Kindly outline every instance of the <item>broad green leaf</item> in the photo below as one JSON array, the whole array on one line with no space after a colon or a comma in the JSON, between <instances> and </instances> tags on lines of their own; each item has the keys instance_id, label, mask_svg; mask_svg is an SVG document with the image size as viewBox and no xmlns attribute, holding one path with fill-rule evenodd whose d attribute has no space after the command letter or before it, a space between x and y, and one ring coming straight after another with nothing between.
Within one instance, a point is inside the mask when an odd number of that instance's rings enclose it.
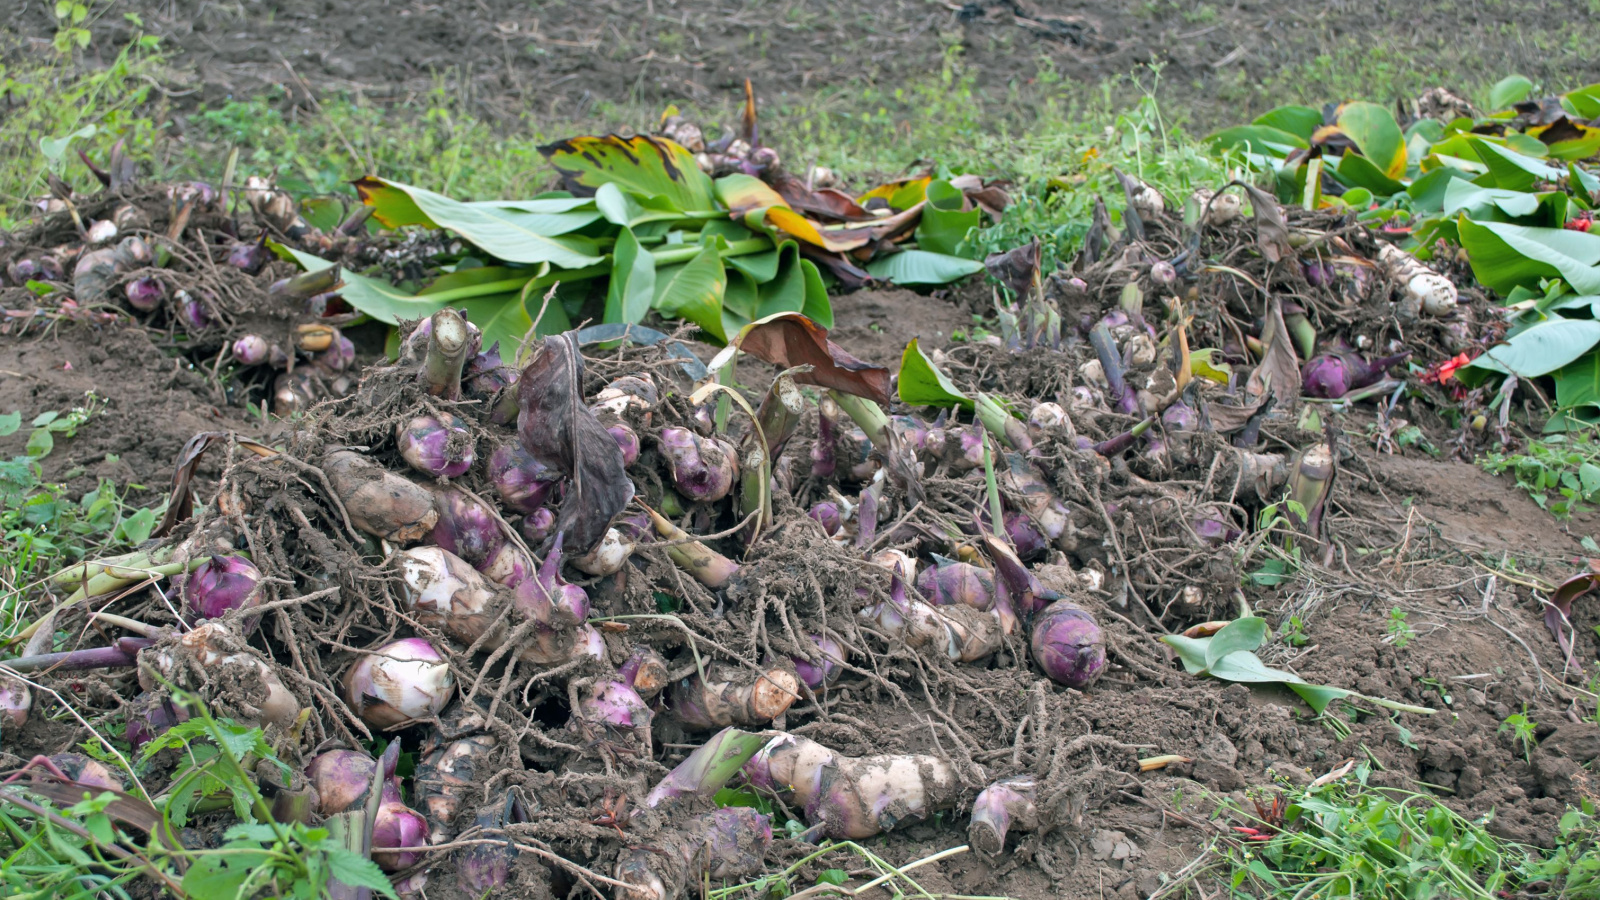
<instances>
[{"instance_id":1,"label":"broad green leaf","mask_svg":"<svg viewBox=\"0 0 1600 900\"><path fill-rule=\"evenodd\" d=\"M913 338L904 349L897 385L901 401L912 406L937 406L942 407L959 406L969 410L974 408L974 401L963 392L922 353L917 338Z\"/></svg>"},{"instance_id":2,"label":"broad green leaf","mask_svg":"<svg viewBox=\"0 0 1600 900\"><path fill-rule=\"evenodd\" d=\"M1600 118L1600 84L1593 84L1568 92L1562 96L1561 101L1564 108L1578 118L1589 120Z\"/></svg>"},{"instance_id":3,"label":"broad green leaf","mask_svg":"<svg viewBox=\"0 0 1600 900\"><path fill-rule=\"evenodd\" d=\"M1319 715L1323 714L1327 706L1337 700L1352 696L1353 692L1343 689L1325 686L1291 682L1286 685L1297 694Z\"/></svg>"},{"instance_id":4,"label":"broad green leaf","mask_svg":"<svg viewBox=\"0 0 1600 900\"><path fill-rule=\"evenodd\" d=\"M1535 377L1551 373L1576 360L1600 342L1600 321L1588 319L1572 319L1554 318L1531 327L1512 336L1504 343L1491 347L1470 363L1469 367L1491 371L1516 374L1523 377Z\"/></svg>"},{"instance_id":5,"label":"broad green leaf","mask_svg":"<svg viewBox=\"0 0 1600 900\"><path fill-rule=\"evenodd\" d=\"M0 437L4 437L14 433L19 430L22 418L20 411L13 411L12 413L0 414Z\"/></svg>"},{"instance_id":6,"label":"broad green leaf","mask_svg":"<svg viewBox=\"0 0 1600 900\"><path fill-rule=\"evenodd\" d=\"M1381 197L1388 197L1406 190L1404 184L1380 170L1364 156L1353 154L1346 154L1340 158L1336 166L1332 166L1327 170L1343 183L1352 187L1364 188Z\"/></svg>"},{"instance_id":7,"label":"broad green leaf","mask_svg":"<svg viewBox=\"0 0 1600 900\"><path fill-rule=\"evenodd\" d=\"M745 273L736 269L729 269L724 271L728 279L722 299L723 334L735 334L746 325L758 318L756 311L760 297L760 287Z\"/></svg>"},{"instance_id":8,"label":"broad green leaf","mask_svg":"<svg viewBox=\"0 0 1600 900\"><path fill-rule=\"evenodd\" d=\"M688 262L657 270L655 292L652 306L666 316L688 319L721 341L726 342L721 306L727 280L721 257L713 247L706 247Z\"/></svg>"},{"instance_id":9,"label":"broad green leaf","mask_svg":"<svg viewBox=\"0 0 1600 900\"><path fill-rule=\"evenodd\" d=\"M777 276L782 254L777 247L770 251L726 257L725 264L743 272L760 285L770 281ZM784 241L784 246L796 246L794 241ZM703 233L702 241L708 237ZM711 235L711 237L720 237L720 235Z\"/></svg>"},{"instance_id":10,"label":"broad green leaf","mask_svg":"<svg viewBox=\"0 0 1600 900\"><path fill-rule=\"evenodd\" d=\"M424 318L441 308L444 304L404 292L384 281L344 272L342 276L345 285L340 295L349 305L373 319L393 325L402 320L414 320ZM310 254L269 241L268 246L281 258L297 262L306 272L320 271L336 264Z\"/></svg>"},{"instance_id":11,"label":"broad green leaf","mask_svg":"<svg viewBox=\"0 0 1600 900\"><path fill-rule=\"evenodd\" d=\"M1565 169L1551 166L1539 159L1515 151L1504 146L1474 137L1471 142L1480 159L1487 165L1495 187L1524 191L1531 190L1537 181L1553 182L1567 174Z\"/></svg>"},{"instance_id":12,"label":"broad green leaf","mask_svg":"<svg viewBox=\"0 0 1600 900\"><path fill-rule=\"evenodd\" d=\"M1488 110L1495 111L1506 109L1526 99L1533 90L1533 82L1524 76L1513 74L1502 79L1490 88L1488 96Z\"/></svg>"},{"instance_id":13,"label":"broad green leaf","mask_svg":"<svg viewBox=\"0 0 1600 900\"><path fill-rule=\"evenodd\" d=\"M803 274L805 289L805 298L802 314L827 330L834 327L834 317L826 287L818 267L812 260L802 258L799 263Z\"/></svg>"},{"instance_id":14,"label":"broad green leaf","mask_svg":"<svg viewBox=\"0 0 1600 900\"><path fill-rule=\"evenodd\" d=\"M1502 136L1503 147L1508 150L1536 160L1543 160L1549 158L1549 149L1542 141L1521 132L1509 131Z\"/></svg>"},{"instance_id":15,"label":"broad green leaf","mask_svg":"<svg viewBox=\"0 0 1600 900\"><path fill-rule=\"evenodd\" d=\"M1580 132L1578 137L1551 141L1547 145L1548 158L1566 161L1584 160L1593 157L1600 148L1600 129L1588 124L1565 122ZM1530 129L1530 134L1539 138L1543 142L1550 135L1550 126L1536 129Z\"/></svg>"},{"instance_id":16,"label":"broad green leaf","mask_svg":"<svg viewBox=\"0 0 1600 900\"><path fill-rule=\"evenodd\" d=\"M336 197L308 197L301 200L299 204L300 215L312 226L324 232L331 232L343 222L346 213L344 204Z\"/></svg>"},{"instance_id":17,"label":"broad green leaf","mask_svg":"<svg viewBox=\"0 0 1600 900\"><path fill-rule=\"evenodd\" d=\"M1247 125L1228 128L1214 133L1207 138L1207 142L1216 149L1223 151L1241 147L1281 160L1295 149L1305 149L1309 146L1306 140L1288 132L1264 125Z\"/></svg>"},{"instance_id":18,"label":"broad green leaf","mask_svg":"<svg viewBox=\"0 0 1600 900\"><path fill-rule=\"evenodd\" d=\"M866 266L867 271L875 278L902 285L946 284L983 271L983 262L920 250L906 250L875 259Z\"/></svg>"},{"instance_id":19,"label":"broad green leaf","mask_svg":"<svg viewBox=\"0 0 1600 900\"><path fill-rule=\"evenodd\" d=\"M1460 239L1477 280L1503 295L1518 285L1534 287L1543 279L1557 277L1564 279L1575 292L1587 294L1600 292L1600 236L1565 229L1539 228L1497 222L1477 222L1463 217L1459 221Z\"/></svg>"},{"instance_id":20,"label":"broad green leaf","mask_svg":"<svg viewBox=\"0 0 1600 900\"><path fill-rule=\"evenodd\" d=\"M532 328L533 324L521 291L500 294L453 301L450 305L465 314L469 321L478 326L483 335L482 341L485 349L498 342L505 360L514 359L524 338ZM536 293L532 298L535 303L541 298Z\"/></svg>"},{"instance_id":21,"label":"broad green leaf","mask_svg":"<svg viewBox=\"0 0 1600 900\"><path fill-rule=\"evenodd\" d=\"M926 192L927 203L923 208L918 226L915 232L915 239L920 249L954 256L957 249L970 231L981 224L982 212L978 209L964 210L965 198L962 192L945 180L935 180L928 185Z\"/></svg>"},{"instance_id":22,"label":"broad green leaf","mask_svg":"<svg viewBox=\"0 0 1600 900\"><path fill-rule=\"evenodd\" d=\"M1304 681L1292 673L1266 666L1252 651L1236 650L1222 657L1209 666L1208 673L1214 677L1229 681L1243 683L1282 683L1291 684Z\"/></svg>"},{"instance_id":23,"label":"broad green leaf","mask_svg":"<svg viewBox=\"0 0 1600 900\"><path fill-rule=\"evenodd\" d=\"M613 261L604 314L604 321L634 324L641 322L651 307L655 294L656 270L654 258L649 252L641 248L631 229L624 227L619 231L613 251Z\"/></svg>"},{"instance_id":24,"label":"broad green leaf","mask_svg":"<svg viewBox=\"0 0 1600 900\"><path fill-rule=\"evenodd\" d=\"M652 223L673 221L683 219L683 213L674 207L670 199L662 196L644 197L625 191L615 183L609 182L597 188L593 201L598 215L613 225L634 228Z\"/></svg>"},{"instance_id":25,"label":"broad green leaf","mask_svg":"<svg viewBox=\"0 0 1600 900\"><path fill-rule=\"evenodd\" d=\"M1317 127L1323 125L1323 114L1319 109L1298 105L1284 105L1276 108L1265 113L1253 120L1253 124L1273 128L1300 138L1303 142L1300 146L1306 146Z\"/></svg>"},{"instance_id":26,"label":"broad green leaf","mask_svg":"<svg viewBox=\"0 0 1600 900\"><path fill-rule=\"evenodd\" d=\"M1363 101L1346 104L1340 111L1337 120L1337 127L1352 139L1362 156L1366 157L1381 172L1393 180L1405 175L1407 158L1404 135L1387 107Z\"/></svg>"},{"instance_id":27,"label":"broad green leaf","mask_svg":"<svg viewBox=\"0 0 1600 900\"><path fill-rule=\"evenodd\" d=\"M1567 195L1559 192L1546 192L1535 194L1498 188L1481 187L1468 181L1457 179L1449 182L1443 198L1441 212L1446 215L1463 212L1476 221L1513 221L1517 224L1558 228L1567 220Z\"/></svg>"},{"instance_id":28,"label":"broad green leaf","mask_svg":"<svg viewBox=\"0 0 1600 900\"><path fill-rule=\"evenodd\" d=\"M504 220L514 226L548 237L561 236L585 227L602 218L602 213L593 200L585 198L575 198L570 200L507 202L473 202L464 205ZM536 205L566 205L575 203L587 205L557 212L540 211Z\"/></svg>"},{"instance_id":29,"label":"broad green leaf","mask_svg":"<svg viewBox=\"0 0 1600 900\"><path fill-rule=\"evenodd\" d=\"M1265 641L1268 630L1267 621L1258 617L1245 617L1232 621L1213 635L1206 649L1206 663L1208 668L1227 655L1236 651L1254 651Z\"/></svg>"},{"instance_id":30,"label":"broad green leaf","mask_svg":"<svg viewBox=\"0 0 1600 900\"><path fill-rule=\"evenodd\" d=\"M1179 657L1189 674L1204 674L1207 668L1206 650L1211 638L1192 638L1177 634L1160 636L1160 640L1172 647Z\"/></svg>"},{"instance_id":31,"label":"broad green leaf","mask_svg":"<svg viewBox=\"0 0 1600 900\"><path fill-rule=\"evenodd\" d=\"M354 183L364 202L374 208L374 216L391 227L413 224L450 229L486 252L504 261L533 264L546 262L567 268L577 268L600 262L603 258L591 240L571 235L553 236L539 232L538 227L550 214L528 212L508 207L492 207L463 203L428 190L369 176Z\"/></svg>"},{"instance_id":32,"label":"broad green leaf","mask_svg":"<svg viewBox=\"0 0 1600 900\"><path fill-rule=\"evenodd\" d=\"M1585 406L1600 406L1600 354L1588 353L1575 361L1556 370L1553 374L1555 383L1557 406L1562 409L1573 409Z\"/></svg>"},{"instance_id":33,"label":"broad green leaf","mask_svg":"<svg viewBox=\"0 0 1600 900\"><path fill-rule=\"evenodd\" d=\"M605 183L614 183L623 190L646 197L665 197L675 209L685 212L715 210L712 183L687 150L672 141L647 135L628 137L607 135L575 137L537 148L561 175L567 187L575 193L593 192Z\"/></svg>"},{"instance_id":34,"label":"broad green leaf","mask_svg":"<svg viewBox=\"0 0 1600 900\"><path fill-rule=\"evenodd\" d=\"M778 254L783 258L777 272L772 279L760 286L759 299L751 320L762 319L784 312L804 313L807 297L806 277L802 267L797 244L785 241Z\"/></svg>"},{"instance_id":35,"label":"broad green leaf","mask_svg":"<svg viewBox=\"0 0 1600 900\"><path fill-rule=\"evenodd\" d=\"M1600 467L1588 462L1580 463L1578 471L1580 486L1585 497L1590 499L1600 488Z\"/></svg>"}]
</instances>

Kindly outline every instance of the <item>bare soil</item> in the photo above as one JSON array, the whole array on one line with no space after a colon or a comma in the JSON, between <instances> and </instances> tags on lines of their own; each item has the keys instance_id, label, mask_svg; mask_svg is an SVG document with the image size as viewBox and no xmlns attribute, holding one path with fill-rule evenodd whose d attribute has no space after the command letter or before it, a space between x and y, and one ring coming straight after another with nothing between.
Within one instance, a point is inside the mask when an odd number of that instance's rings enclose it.
<instances>
[{"instance_id":1,"label":"bare soil","mask_svg":"<svg viewBox=\"0 0 1600 900\"><path fill-rule=\"evenodd\" d=\"M1321 96L1319 58L1331 69L1359 67L1386 77L1477 81L1513 71L1550 84L1576 86L1600 80L1600 65L1571 37L1571 27L1589 13L1582 4L1411 2L1330 3L1307 11L1264 1L1193 5L1145 0L1112 2L991 0L963 3L706 0L602 0L402 2L398 0L276 0L270 3L217 3L204 0L130 0L97 22L97 46L117 46L132 32L120 13L138 13L148 32L161 36L200 93L179 100L217 102L281 85L292 93L339 91L384 102L413 100L444 83L487 117L514 121L526 112L575 120L620 100L654 109L674 100L720 106L751 76L764 99L824 98L840 90L873 87L887 94L909 79L938 73L944 53L958 49L987 102L1021 98L1013 113L1024 116L1027 103L1048 98L1071 103L1083 90L1152 62L1166 65L1161 81L1172 112L1207 128L1235 123L1293 97L1261 98L1258 86L1288 79L1282 90ZM43 42L54 31L50 3L12 3L0 25L25 41Z\"/></svg>"}]
</instances>

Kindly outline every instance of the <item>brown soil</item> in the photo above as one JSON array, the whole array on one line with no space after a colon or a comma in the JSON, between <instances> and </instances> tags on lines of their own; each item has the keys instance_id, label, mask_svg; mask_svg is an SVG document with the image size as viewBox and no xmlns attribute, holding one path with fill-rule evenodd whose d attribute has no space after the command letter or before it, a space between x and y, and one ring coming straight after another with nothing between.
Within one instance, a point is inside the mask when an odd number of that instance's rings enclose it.
<instances>
[{"instance_id":1,"label":"brown soil","mask_svg":"<svg viewBox=\"0 0 1600 900\"><path fill-rule=\"evenodd\" d=\"M845 4L816 0L752 3L729 0L600 0L439 2L284 0L264 6L179 0L135 0L117 8L137 15L196 76L199 99L215 103L279 86L303 97L306 86L384 101L408 101L434 90L441 76L482 115L514 121L524 113L581 120L602 103L630 102L654 109L674 100L720 106L751 76L764 98L824 97L843 88L883 91L937 72L946 49L958 47L986 99L1072 102L1078 91L1152 62L1165 63L1162 93L1174 112L1209 128L1235 123L1289 98L1257 98L1256 86L1294 71L1316 78L1312 62L1323 53L1347 65L1370 65L1367 56L1393 58L1396 66L1472 80L1514 71L1553 85L1576 86L1600 80L1595 60L1566 46L1567 33L1540 3L1516 2L1488 6L1387 0L1288 12L1275 3L1187 4L1133 0L1114 2L1001 0L932 4L916 0ZM53 33L49 3L19 3L0 17L0 26L25 39ZM95 47L119 46L131 32L121 15L107 15L96 24ZM1545 28L1550 39L1535 54L1504 35ZM1283 90L1319 97L1320 87L1292 79Z\"/></svg>"}]
</instances>

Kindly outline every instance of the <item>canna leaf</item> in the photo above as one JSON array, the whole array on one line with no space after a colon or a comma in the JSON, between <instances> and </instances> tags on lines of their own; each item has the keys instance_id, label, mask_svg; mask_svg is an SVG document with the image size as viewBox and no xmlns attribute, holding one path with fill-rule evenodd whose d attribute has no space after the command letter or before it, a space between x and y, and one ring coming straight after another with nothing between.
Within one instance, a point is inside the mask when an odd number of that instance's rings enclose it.
<instances>
[{"instance_id":1,"label":"canna leaf","mask_svg":"<svg viewBox=\"0 0 1600 900\"><path fill-rule=\"evenodd\" d=\"M1549 165L1542 160L1496 143L1473 137L1468 140L1480 159L1487 167L1496 187L1520 191L1529 191L1540 181L1553 182L1564 177L1567 173L1566 169Z\"/></svg>"},{"instance_id":2,"label":"canna leaf","mask_svg":"<svg viewBox=\"0 0 1600 900\"><path fill-rule=\"evenodd\" d=\"M1298 105L1286 105L1271 110L1253 120L1253 124L1277 129L1299 138L1302 142L1308 142L1315 131L1323 122L1323 115L1320 110L1310 107ZM1309 146L1301 142L1300 147Z\"/></svg>"},{"instance_id":3,"label":"canna leaf","mask_svg":"<svg viewBox=\"0 0 1600 900\"><path fill-rule=\"evenodd\" d=\"M915 285L946 284L983 271L985 266L982 262L923 250L906 250L876 259L866 265L866 269L873 277L900 285Z\"/></svg>"},{"instance_id":4,"label":"canna leaf","mask_svg":"<svg viewBox=\"0 0 1600 900\"><path fill-rule=\"evenodd\" d=\"M743 173L734 173L716 179L714 183L714 193L717 200L728 209L730 217L741 220L746 214L755 210L773 207L789 208L789 205L779 193L760 179Z\"/></svg>"},{"instance_id":5,"label":"canna leaf","mask_svg":"<svg viewBox=\"0 0 1600 900\"><path fill-rule=\"evenodd\" d=\"M1554 371L1553 376L1555 382L1557 406L1562 409L1573 409L1585 406L1600 406L1600 354L1589 352L1577 360Z\"/></svg>"},{"instance_id":6,"label":"canna leaf","mask_svg":"<svg viewBox=\"0 0 1600 900\"><path fill-rule=\"evenodd\" d=\"M1463 217L1459 221L1460 240L1468 253L1472 270L1479 281L1503 295L1518 285L1534 289L1542 279L1557 277L1564 279L1573 290L1582 294L1600 294L1600 236L1565 229L1535 228L1503 223L1479 222Z\"/></svg>"},{"instance_id":7,"label":"canna leaf","mask_svg":"<svg viewBox=\"0 0 1600 900\"><path fill-rule=\"evenodd\" d=\"M981 224L982 212L975 208L969 208L964 194L947 181L937 180L927 185L926 202L914 237L920 249L953 256L970 231Z\"/></svg>"},{"instance_id":8,"label":"canna leaf","mask_svg":"<svg viewBox=\"0 0 1600 900\"><path fill-rule=\"evenodd\" d=\"M913 338L904 349L897 385L901 401L911 406L936 406L943 407L958 406L971 410L974 406L974 401L962 391L921 352L917 337Z\"/></svg>"},{"instance_id":9,"label":"canna leaf","mask_svg":"<svg viewBox=\"0 0 1600 900\"><path fill-rule=\"evenodd\" d=\"M750 211L744 218L745 223L753 227L763 227L783 233L796 240L831 252L842 253L865 246L873 240L873 228L871 224L844 229L822 229L814 222L786 207L769 207Z\"/></svg>"},{"instance_id":10,"label":"canna leaf","mask_svg":"<svg viewBox=\"0 0 1600 900\"><path fill-rule=\"evenodd\" d=\"M642 321L654 301L657 274L654 257L641 247L631 228L623 227L619 232L613 250L613 261L603 321L636 324Z\"/></svg>"},{"instance_id":11,"label":"canna leaf","mask_svg":"<svg viewBox=\"0 0 1600 900\"><path fill-rule=\"evenodd\" d=\"M1340 110L1336 121L1338 126L1355 144L1360 153L1383 174L1392 179L1398 179L1406 173L1407 156L1404 136L1390 109L1373 103L1361 101L1345 104Z\"/></svg>"},{"instance_id":12,"label":"canna leaf","mask_svg":"<svg viewBox=\"0 0 1600 900\"><path fill-rule=\"evenodd\" d=\"M351 306L367 316L390 325L398 324L402 320L415 320L425 318L442 308L445 304L405 292L385 281L345 272L342 276L345 285L339 295ZM268 246L281 258L296 262L307 272L315 272L338 265L314 255L269 241Z\"/></svg>"},{"instance_id":13,"label":"canna leaf","mask_svg":"<svg viewBox=\"0 0 1600 900\"><path fill-rule=\"evenodd\" d=\"M673 141L648 135L629 137L607 135L575 137L537 148L562 177L566 187L576 194L593 194L604 184L613 183L623 190L645 197L663 197L679 212L712 211L715 207L712 182L699 168L691 153Z\"/></svg>"},{"instance_id":14,"label":"canna leaf","mask_svg":"<svg viewBox=\"0 0 1600 900\"><path fill-rule=\"evenodd\" d=\"M546 262L566 268L577 268L597 263L603 259L592 240L572 235L554 236L540 230L549 219L550 213L533 213L503 205L490 206L463 203L428 190L368 176L353 183L364 202L373 207L375 217L390 227L415 224L451 230L493 256L508 262L535 264ZM599 217L597 212L589 221Z\"/></svg>"},{"instance_id":15,"label":"canna leaf","mask_svg":"<svg viewBox=\"0 0 1600 900\"><path fill-rule=\"evenodd\" d=\"M930 175L888 183L876 187L856 198L857 203L864 207L871 208L873 200L881 201L892 209L901 210L909 209L925 199L927 187L933 180Z\"/></svg>"},{"instance_id":16,"label":"canna leaf","mask_svg":"<svg viewBox=\"0 0 1600 900\"><path fill-rule=\"evenodd\" d=\"M683 218L682 211L676 208L669 198L662 196L642 196L626 191L613 182L607 182L598 188L593 199L598 217L604 217L610 224L632 228L654 222L673 221Z\"/></svg>"},{"instance_id":17,"label":"canna leaf","mask_svg":"<svg viewBox=\"0 0 1600 900\"><path fill-rule=\"evenodd\" d=\"M665 316L688 319L721 341L728 340L722 318L722 300L728 279L721 258L715 247L707 245L689 262L660 269L656 273L653 307Z\"/></svg>"},{"instance_id":18,"label":"canna leaf","mask_svg":"<svg viewBox=\"0 0 1600 900\"><path fill-rule=\"evenodd\" d=\"M1532 91L1534 86L1531 80L1521 75L1513 74L1502 79L1492 86L1488 95L1488 110L1495 111L1506 109L1526 99Z\"/></svg>"}]
</instances>

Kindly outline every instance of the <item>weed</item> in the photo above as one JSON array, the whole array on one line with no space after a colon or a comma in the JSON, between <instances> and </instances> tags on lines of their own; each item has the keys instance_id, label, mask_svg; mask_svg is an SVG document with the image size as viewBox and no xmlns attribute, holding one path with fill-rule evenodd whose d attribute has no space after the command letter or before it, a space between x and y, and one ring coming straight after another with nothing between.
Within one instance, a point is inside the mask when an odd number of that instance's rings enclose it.
<instances>
[{"instance_id":1,"label":"weed","mask_svg":"<svg viewBox=\"0 0 1600 900\"><path fill-rule=\"evenodd\" d=\"M47 411L33 418L24 455L0 461L0 570L0 585L19 587L34 578L94 553L125 545L135 545L147 539L164 509L130 509L115 484L106 479L75 501L67 496L63 485L43 481L43 461L54 451L56 437L69 438L100 410L100 401L91 391L82 405L65 412ZM0 606L0 633L7 633L17 620L20 591L7 590ZM21 428L21 413L0 414L0 437L12 434ZM142 486L130 485L127 490L141 490Z\"/></svg>"},{"instance_id":2,"label":"weed","mask_svg":"<svg viewBox=\"0 0 1600 900\"><path fill-rule=\"evenodd\" d=\"M1235 896L1287 898L1296 896L1384 898L1453 897L1491 898L1507 886L1519 883L1535 859L1527 848L1498 839L1485 830L1486 820L1468 821L1428 795L1367 787L1370 765L1357 766L1354 779L1314 787L1286 789L1280 826L1265 820L1255 811L1232 805L1231 811L1259 836L1224 850Z\"/></svg>"},{"instance_id":3,"label":"weed","mask_svg":"<svg viewBox=\"0 0 1600 900\"><path fill-rule=\"evenodd\" d=\"M1396 606L1389 611L1387 623L1387 642L1391 643L1396 649L1405 649L1410 642L1418 636L1416 631L1407 623L1407 613Z\"/></svg>"},{"instance_id":4,"label":"weed","mask_svg":"<svg viewBox=\"0 0 1600 900\"><path fill-rule=\"evenodd\" d=\"M1496 475L1512 473L1519 487L1526 491L1535 502L1559 518L1565 519L1600 497L1600 443L1593 430L1547 435L1530 443L1524 452L1513 454L1488 452L1478 460L1486 471Z\"/></svg>"},{"instance_id":5,"label":"weed","mask_svg":"<svg viewBox=\"0 0 1600 900\"><path fill-rule=\"evenodd\" d=\"M1279 634L1286 644L1294 648L1302 647L1309 643L1309 637L1304 633L1304 621L1297 615L1291 615L1288 619L1281 623L1279 629Z\"/></svg>"},{"instance_id":6,"label":"weed","mask_svg":"<svg viewBox=\"0 0 1600 900\"><path fill-rule=\"evenodd\" d=\"M1526 704L1524 704L1521 712L1509 715L1497 731L1501 733L1510 732L1514 741L1520 744L1526 761L1531 762L1531 751L1536 742L1535 733L1538 724L1528 717Z\"/></svg>"}]
</instances>

